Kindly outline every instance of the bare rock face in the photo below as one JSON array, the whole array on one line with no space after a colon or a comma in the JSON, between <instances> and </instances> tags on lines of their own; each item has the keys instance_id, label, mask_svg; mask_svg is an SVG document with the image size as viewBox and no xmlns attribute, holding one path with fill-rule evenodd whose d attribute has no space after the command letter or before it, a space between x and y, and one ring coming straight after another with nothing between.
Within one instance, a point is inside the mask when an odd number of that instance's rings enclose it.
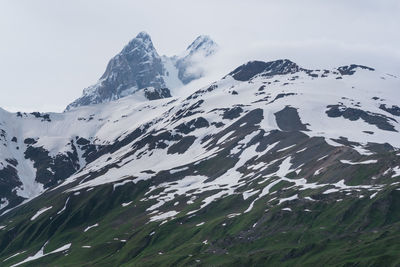
<instances>
[{"instance_id":1,"label":"bare rock face","mask_svg":"<svg viewBox=\"0 0 400 267\"><path fill-rule=\"evenodd\" d=\"M161 59L154 47L150 37L146 32L141 32L123 48L121 52L111 59L107 66L106 70L97 83L85 89L82 97L76 100L67 107L68 110L74 107L106 102L120 98L134 93L141 89L149 87L160 88L165 88L165 83L162 77L164 70Z\"/></svg>"}]
</instances>

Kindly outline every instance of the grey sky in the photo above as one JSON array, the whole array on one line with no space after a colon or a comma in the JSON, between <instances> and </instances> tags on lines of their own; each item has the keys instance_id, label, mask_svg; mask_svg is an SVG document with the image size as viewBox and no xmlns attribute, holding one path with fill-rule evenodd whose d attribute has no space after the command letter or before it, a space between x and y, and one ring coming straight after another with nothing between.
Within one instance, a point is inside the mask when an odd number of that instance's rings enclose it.
<instances>
[{"instance_id":1,"label":"grey sky","mask_svg":"<svg viewBox=\"0 0 400 267\"><path fill-rule=\"evenodd\" d=\"M306 67L325 68L353 63L365 64L400 76L400 0L338 0L332 1L318 0L281 0L277 1L259 0L176 0L172 1L82 0L0 0L0 106L11 111L21 110L62 111L66 105L79 96L84 88L94 83L102 74L109 59L121 50L123 46L139 32L145 30L151 35L155 46L160 54L172 55L183 51L198 34L209 34L222 48L220 63L209 67L217 77L228 72L238 65L252 59L270 60L280 58L289 58Z\"/></svg>"}]
</instances>

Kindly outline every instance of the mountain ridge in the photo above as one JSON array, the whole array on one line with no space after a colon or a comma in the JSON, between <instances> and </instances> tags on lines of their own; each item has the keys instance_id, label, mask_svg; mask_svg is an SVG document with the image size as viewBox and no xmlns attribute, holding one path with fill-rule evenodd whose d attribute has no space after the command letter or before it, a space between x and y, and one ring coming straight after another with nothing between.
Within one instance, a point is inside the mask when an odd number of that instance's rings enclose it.
<instances>
[{"instance_id":1,"label":"mountain ridge","mask_svg":"<svg viewBox=\"0 0 400 267\"><path fill-rule=\"evenodd\" d=\"M91 143L89 151L101 147L106 143L116 141L111 138L107 138L100 143L95 145L97 137L90 135L83 136L86 141L81 146L78 139L74 140L74 136L81 136L80 131L81 125L68 136L63 137L64 141L54 147L46 147L48 143L40 135L50 135L41 131L31 136L12 136L4 145L14 149L19 161L28 160L32 157L34 163L34 157L45 159L47 167L40 170L35 176L28 179L32 181L46 181L47 187L57 181L52 178L57 176L60 182L82 168L86 161L83 157L87 157L88 153L78 147L85 147L86 143ZM315 71L302 68L292 61L286 59L268 62L252 61L240 66L221 79L223 81L230 77L239 82L250 82L254 79L269 79L287 75L292 75L289 81L282 84L282 89L299 78L299 74L304 73L306 79L324 79L331 75L335 80L354 75L357 70L366 71L375 71L371 68L357 65L344 66L331 70L319 70ZM359 119L386 131L398 132L391 123L396 121L395 116L391 120L388 116L396 115L396 105L384 103L378 98L376 100L381 102L377 108L388 115L379 115L375 112L365 112L356 105L352 107L347 106L340 102L335 105L327 105L326 116L334 118L345 118L351 121ZM52 121L75 120L79 122L92 122L101 108L96 106L80 109L84 112L80 115L79 109L70 111L65 114L27 113L16 113L7 117L15 116L20 119L27 120L37 120L39 124L46 123L52 124ZM145 88L141 99L136 95L130 97L123 101L127 106L146 105L147 99L154 100L171 97L168 91L149 90ZM3 171L14 172L12 176L18 182L18 176L14 170L19 166L14 166L6 161L13 161L13 155L3 159L2 165L6 167ZM283 129L307 129L295 120L288 123L281 123L277 126ZM267 96L259 100L272 103L281 98L298 95L298 93L289 92L276 95L275 100ZM289 106L282 110L283 116L296 116L296 110ZM121 103L110 103L102 112L106 118L111 115L109 108L114 109L113 105L121 105ZM263 86L257 94L259 96L265 94ZM30 174L34 176L34 166L30 166ZM173 98L165 101L174 103L178 98ZM340 69L351 69L351 73L340 71ZM4 139L9 134L2 128ZM98 123L104 124L104 118L99 118ZM59 165L64 167L58 170L52 169ZM64 128L68 125L61 126L58 122L55 126ZM52 134L60 135L59 129ZM22 155L18 150L23 147ZM297 123L299 125L294 128L293 123ZM13 119L8 119L11 125ZM268 80L267 85L273 83ZM233 89L232 94L237 93ZM120 121L116 117L114 121ZM388 141L389 145L394 141ZM113 133L114 138L118 137ZM43 191L43 188L36 192ZM86 131L91 131L89 127ZM214 86L211 85L208 90ZM3 154L7 156L8 152ZM160 98L159 94L163 94Z\"/></svg>"}]
</instances>

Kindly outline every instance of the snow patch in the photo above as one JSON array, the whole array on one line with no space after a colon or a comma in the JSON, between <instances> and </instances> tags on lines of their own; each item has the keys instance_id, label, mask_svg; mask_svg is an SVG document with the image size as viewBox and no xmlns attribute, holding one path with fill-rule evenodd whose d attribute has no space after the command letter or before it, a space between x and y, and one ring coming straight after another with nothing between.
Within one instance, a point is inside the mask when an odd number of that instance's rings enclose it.
<instances>
[{"instance_id":1,"label":"snow patch","mask_svg":"<svg viewBox=\"0 0 400 267\"><path fill-rule=\"evenodd\" d=\"M93 228L100 226L99 225L97 222L96 224L89 226L84 229L84 232L86 232Z\"/></svg>"},{"instance_id":2,"label":"snow patch","mask_svg":"<svg viewBox=\"0 0 400 267\"><path fill-rule=\"evenodd\" d=\"M290 197L286 198L284 198L280 199L278 205L279 205L284 202L293 200L298 199L298 194L296 194Z\"/></svg>"},{"instance_id":3,"label":"snow patch","mask_svg":"<svg viewBox=\"0 0 400 267\"><path fill-rule=\"evenodd\" d=\"M132 204L133 201L129 201L131 202L123 203L122 202L121 206L124 207L131 205L129 204Z\"/></svg>"},{"instance_id":4,"label":"snow patch","mask_svg":"<svg viewBox=\"0 0 400 267\"><path fill-rule=\"evenodd\" d=\"M152 216L150 219L151 222L156 221L160 221L171 218L172 217L173 217L179 213L175 211L169 211L155 216Z\"/></svg>"},{"instance_id":5,"label":"snow patch","mask_svg":"<svg viewBox=\"0 0 400 267\"><path fill-rule=\"evenodd\" d=\"M394 171L394 175L393 173L392 178L399 176L400 176L400 166L398 166L392 169Z\"/></svg>"},{"instance_id":6,"label":"snow patch","mask_svg":"<svg viewBox=\"0 0 400 267\"><path fill-rule=\"evenodd\" d=\"M377 163L377 160L368 160L360 162L352 162L348 160L340 160L340 162L344 164L355 165L365 165Z\"/></svg>"},{"instance_id":7,"label":"snow patch","mask_svg":"<svg viewBox=\"0 0 400 267\"><path fill-rule=\"evenodd\" d=\"M32 216L30 220L32 221L36 219L38 217L43 213L51 209L53 207L51 206L49 207L45 207L41 209L38 211L37 212L34 216Z\"/></svg>"}]
</instances>

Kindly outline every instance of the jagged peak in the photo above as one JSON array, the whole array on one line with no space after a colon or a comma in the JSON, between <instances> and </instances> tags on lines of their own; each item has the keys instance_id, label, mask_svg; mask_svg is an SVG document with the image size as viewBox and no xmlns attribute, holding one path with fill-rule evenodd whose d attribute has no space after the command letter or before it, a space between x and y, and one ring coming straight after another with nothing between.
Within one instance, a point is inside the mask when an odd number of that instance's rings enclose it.
<instances>
[{"instance_id":1,"label":"jagged peak","mask_svg":"<svg viewBox=\"0 0 400 267\"><path fill-rule=\"evenodd\" d=\"M200 35L188 46L186 50L191 54L201 50L206 52L207 55L213 54L218 48L218 46L216 42L208 35Z\"/></svg>"},{"instance_id":2,"label":"jagged peak","mask_svg":"<svg viewBox=\"0 0 400 267\"><path fill-rule=\"evenodd\" d=\"M194 50L198 47L204 43L209 42L213 42L209 35L200 35L188 46L186 50Z\"/></svg>"},{"instance_id":3,"label":"jagged peak","mask_svg":"<svg viewBox=\"0 0 400 267\"><path fill-rule=\"evenodd\" d=\"M163 72L163 68L161 59L153 45L150 35L146 32L142 31L125 46L122 51L112 58L108 63L105 71L97 83L84 89L82 96L66 107L66 111L78 106L94 104L111 101L134 93L138 90L151 86L156 87L165 87L165 82L161 76ZM168 95L165 91L162 96Z\"/></svg>"},{"instance_id":4,"label":"jagged peak","mask_svg":"<svg viewBox=\"0 0 400 267\"><path fill-rule=\"evenodd\" d=\"M145 31L140 31L142 32L139 32L135 38L138 39L147 40L151 40L151 38L149 34Z\"/></svg>"},{"instance_id":5,"label":"jagged peak","mask_svg":"<svg viewBox=\"0 0 400 267\"><path fill-rule=\"evenodd\" d=\"M150 36L147 32L143 31L139 33L138 33L136 37L134 38L123 48L122 53L125 53L130 51L138 47L144 47L147 51L154 50L156 50L155 49Z\"/></svg>"}]
</instances>

